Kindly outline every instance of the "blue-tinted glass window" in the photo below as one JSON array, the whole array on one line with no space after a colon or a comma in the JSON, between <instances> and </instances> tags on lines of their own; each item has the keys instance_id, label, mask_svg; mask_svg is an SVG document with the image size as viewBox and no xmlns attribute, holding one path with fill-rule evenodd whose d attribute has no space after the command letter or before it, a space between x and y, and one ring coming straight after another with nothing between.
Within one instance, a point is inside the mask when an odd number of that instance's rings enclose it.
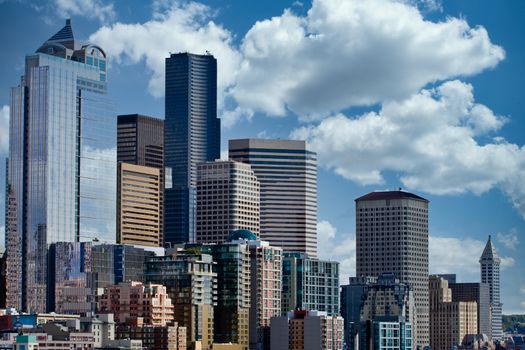
<instances>
[{"instance_id":1,"label":"blue-tinted glass window","mask_svg":"<svg viewBox=\"0 0 525 350\"><path fill-rule=\"evenodd\" d=\"M89 56L87 56L86 59L86 64L91 65L93 65L93 58Z\"/></svg>"}]
</instances>

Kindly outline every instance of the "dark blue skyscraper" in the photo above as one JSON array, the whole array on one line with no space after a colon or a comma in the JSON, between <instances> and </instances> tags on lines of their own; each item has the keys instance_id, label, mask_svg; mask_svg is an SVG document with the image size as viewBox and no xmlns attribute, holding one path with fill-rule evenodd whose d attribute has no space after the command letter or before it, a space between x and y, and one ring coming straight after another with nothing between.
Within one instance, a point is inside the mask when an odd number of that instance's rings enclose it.
<instances>
[{"instance_id":1,"label":"dark blue skyscraper","mask_svg":"<svg viewBox=\"0 0 525 350\"><path fill-rule=\"evenodd\" d=\"M206 161L211 161L220 158L220 121L217 117L217 61L211 54L199 55L185 53L173 54L166 60L165 125L165 163L166 169L165 210L165 242L176 243L195 241L196 197L197 164Z\"/></svg>"}]
</instances>

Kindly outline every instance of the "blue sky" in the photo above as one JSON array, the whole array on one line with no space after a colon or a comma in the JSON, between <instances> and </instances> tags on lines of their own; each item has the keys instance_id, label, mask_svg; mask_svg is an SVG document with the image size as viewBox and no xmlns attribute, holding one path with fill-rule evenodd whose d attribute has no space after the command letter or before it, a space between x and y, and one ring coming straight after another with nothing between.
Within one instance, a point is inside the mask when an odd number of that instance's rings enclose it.
<instances>
[{"instance_id":1,"label":"blue sky","mask_svg":"<svg viewBox=\"0 0 525 350\"><path fill-rule=\"evenodd\" d=\"M252 137L273 138L305 138L319 155L319 256L341 260L342 280L355 273L355 198L372 190L403 188L430 199L430 273L457 273L460 281L479 281L478 259L490 233L503 260L502 295L505 313L525 313L525 134L524 99L521 81L525 75L524 15L525 5L522 1L381 1L320 0L316 1L202 1L112 2L108 0L61 0L36 2L0 0L0 36L5 48L0 59L0 158L7 156L9 87L17 84L24 68L24 56L35 51L39 45L63 26L65 18L71 17L76 38L97 43L110 55L109 88L119 114L140 113L163 117L163 89L164 59L170 52L189 51L201 54L208 50L217 57L219 66L219 116L223 119L222 139L223 153L230 138ZM4 182L5 164L0 161L0 181Z\"/></svg>"}]
</instances>

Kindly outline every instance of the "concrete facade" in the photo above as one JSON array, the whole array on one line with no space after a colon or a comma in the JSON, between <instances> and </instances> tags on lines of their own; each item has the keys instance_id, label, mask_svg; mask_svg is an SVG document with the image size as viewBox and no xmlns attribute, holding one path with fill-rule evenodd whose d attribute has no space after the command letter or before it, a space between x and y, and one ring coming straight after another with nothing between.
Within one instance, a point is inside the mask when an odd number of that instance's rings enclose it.
<instances>
[{"instance_id":1,"label":"concrete facade","mask_svg":"<svg viewBox=\"0 0 525 350\"><path fill-rule=\"evenodd\" d=\"M413 340L416 346L425 346L429 344L428 277L428 200L408 192L399 191L384 191L372 192L355 200L356 208L357 276L378 276L382 273L393 273L401 282L409 284L413 289L416 308L416 320L413 330L416 335Z\"/></svg>"},{"instance_id":2,"label":"concrete facade","mask_svg":"<svg viewBox=\"0 0 525 350\"><path fill-rule=\"evenodd\" d=\"M126 244L134 244L146 246L153 246L157 247L162 245L161 228L162 219L161 216L161 191L162 193L160 171L158 168L149 167L120 162L118 163L117 220L117 243Z\"/></svg>"},{"instance_id":3,"label":"concrete facade","mask_svg":"<svg viewBox=\"0 0 525 350\"><path fill-rule=\"evenodd\" d=\"M430 344L432 349L441 349L445 350L462 344L465 334L478 334L477 323L477 303L472 301L466 302L461 301L457 302L452 300L452 292L448 285L448 281L441 277L437 276L430 276L429 281L430 303Z\"/></svg>"},{"instance_id":4,"label":"concrete facade","mask_svg":"<svg viewBox=\"0 0 525 350\"><path fill-rule=\"evenodd\" d=\"M259 181L251 169L250 165L233 161L200 162L197 167L197 222L196 237L197 243L222 243L226 241L232 231L241 229L248 230L259 237L259 214L260 210Z\"/></svg>"}]
</instances>

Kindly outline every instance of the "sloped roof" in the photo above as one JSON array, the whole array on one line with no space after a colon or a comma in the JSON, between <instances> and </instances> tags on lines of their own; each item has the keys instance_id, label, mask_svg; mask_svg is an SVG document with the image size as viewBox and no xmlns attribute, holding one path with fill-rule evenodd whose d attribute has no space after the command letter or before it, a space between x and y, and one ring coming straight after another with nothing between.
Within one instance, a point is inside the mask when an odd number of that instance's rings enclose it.
<instances>
[{"instance_id":1,"label":"sloped roof","mask_svg":"<svg viewBox=\"0 0 525 350\"><path fill-rule=\"evenodd\" d=\"M482 254L480 258L480 262L483 261L499 261L499 258L491 239L491 236L489 234L488 240Z\"/></svg>"},{"instance_id":2,"label":"sloped roof","mask_svg":"<svg viewBox=\"0 0 525 350\"><path fill-rule=\"evenodd\" d=\"M394 191L377 191L371 192L354 200L357 202L362 201L384 200L401 199L406 199L406 198L419 200L423 201L428 202L428 200L415 194L400 190Z\"/></svg>"},{"instance_id":3,"label":"sloped roof","mask_svg":"<svg viewBox=\"0 0 525 350\"><path fill-rule=\"evenodd\" d=\"M50 38L46 41L58 42L67 41L73 41L74 39L73 31L71 25L71 20L67 18L65 26Z\"/></svg>"}]
</instances>

